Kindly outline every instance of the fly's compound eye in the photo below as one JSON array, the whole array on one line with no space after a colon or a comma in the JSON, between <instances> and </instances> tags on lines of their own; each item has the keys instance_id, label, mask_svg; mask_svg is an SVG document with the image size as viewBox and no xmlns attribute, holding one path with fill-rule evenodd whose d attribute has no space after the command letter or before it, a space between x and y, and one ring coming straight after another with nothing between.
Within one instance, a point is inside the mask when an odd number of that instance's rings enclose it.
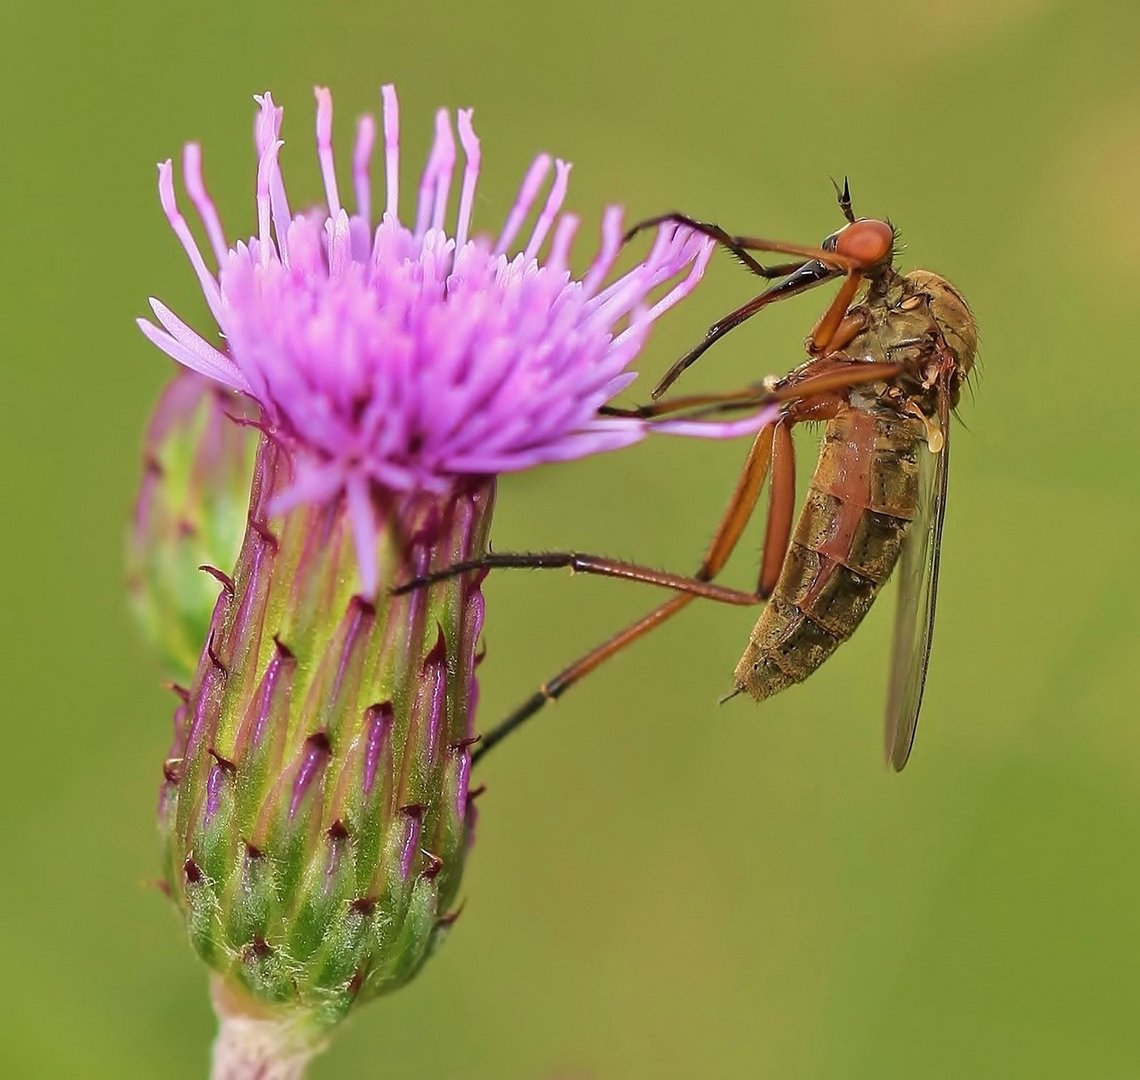
<instances>
[{"instance_id":1,"label":"fly's compound eye","mask_svg":"<svg viewBox=\"0 0 1140 1080\"><path fill-rule=\"evenodd\" d=\"M869 268L889 259L893 248L894 234L890 225L883 221L868 218L858 220L848 225L835 234L835 244L833 250L837 253L853 259L863 268Z\"/></svg>"}]
</instances>

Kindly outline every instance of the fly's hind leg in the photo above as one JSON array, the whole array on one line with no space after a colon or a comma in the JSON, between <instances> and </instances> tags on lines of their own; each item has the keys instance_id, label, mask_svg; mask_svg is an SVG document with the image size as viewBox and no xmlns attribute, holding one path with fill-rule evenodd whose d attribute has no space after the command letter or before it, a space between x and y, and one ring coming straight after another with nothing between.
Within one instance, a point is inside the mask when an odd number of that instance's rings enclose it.
<instances>
[{"instance_id":1,"label":"fly's hind leg","mask_svg":"<svg viewBox=\"0 0 1140 1080\"><path fill-rule=\"evenodd\" d=\"M798 403L797 416L787 416L757 435L735 488L699 569L691 579L663 580L671 576L652 571L636 578L677 589L677 594L575 661L543 685L513 712L484 735L472 758L474 763L518 727L606 661L671 618L699 596L735 603L748 604L760 603L770 595L781 570L789 542L794 511L794 450L789 429L800 419L826 419L838 409L838 398L822 398ZM769 511L758 589L754 594L702 584L719 573L738 543L758 501L768 471L772 472Z\"/></svg>"},{"instance_id":2,"label":"fly's hind leg","mask_svg":"<svg viewBox=\"0 0 1140 1080\"><path fill-rule=\"evenodd\" d=\"M668 600L581 657L542 685L525 701L502 721L484 735L471 756L474 764L508 735L608 659L666 621L693 601L695 593L679 592ZM695 581L708 581L722 568L737 544L754 510L771 462L774 429L770 427L761 431L755 439L714 536L694 577Z\"/></svg>"},{"instance_id":3,"label":"fly's hind leg","mask_svg":"<svg viewBox=\"0 0 1140 1080\"><path fill-rule=\"evenodd\" d=\"M641 582L729 604L748 605L760 602L763 598L752 593L714 585L706 579L674 574L639 564L586 553L563 551L531 553L492 553L475 559L459 562L408 581L393 589L393 595L401 595L434 583L476 570L505 569L570 569L572 573L582 573Z\"/></svg>"}]
</instances>

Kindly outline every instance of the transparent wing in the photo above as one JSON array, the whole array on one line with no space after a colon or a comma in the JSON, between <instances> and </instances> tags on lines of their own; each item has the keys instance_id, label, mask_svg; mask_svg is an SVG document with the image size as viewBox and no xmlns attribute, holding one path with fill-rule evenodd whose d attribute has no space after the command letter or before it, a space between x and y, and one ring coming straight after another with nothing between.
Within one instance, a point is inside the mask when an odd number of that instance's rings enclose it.
<instances>
[{"instance_id":1,"label":"transparent wing","mask_svg":"<svg viewBox=\"0 0 1140 1080\"><path fill-rule=\"evenodd\" d=\"M894 639L885 718L885 753L887 762L897 771L902 771L911 752L921 706L932 641L937 597L940 551L945 511L950 449L950 395L944 383L939 400L939 423L944 443L937 454L921 449L918 512L904 539L897 575L899 584Z\"/></svg>"}]
</instances>

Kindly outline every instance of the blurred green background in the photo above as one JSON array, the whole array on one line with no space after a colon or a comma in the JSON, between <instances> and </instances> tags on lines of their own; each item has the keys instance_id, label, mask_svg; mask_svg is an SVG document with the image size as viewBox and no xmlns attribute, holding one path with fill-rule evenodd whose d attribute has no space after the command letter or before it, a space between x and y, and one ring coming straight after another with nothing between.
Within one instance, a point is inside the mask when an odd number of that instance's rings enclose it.
<instances>
[{"instance_id":1,"label":"blurred green background","mask_svg":"<svg viewBox=\"0 0 1140 1080\"><path fill-rule=\"evenodd\" d=\"M974 304L982 334L981 372L957 430L936 647L916 755L899 778L882 768L879 732L893 594L815 678L759 708L742 699L718 708L755 613L700 604L597 674L490 759L465 914L447 946L412 987L362 1012L312 1070L314 1077L824 1077L1140 1075L1140 866L1140 765L1136 404L1140 394L1134 245L1140 235L1140 7L1117 3L959 0L952 4L577 3L572 5L207 2L188 5L126 1L114 5L4 4L0 196L4 210L4 777L0 1072L17 1077L201 1077L213 1028L204 977L171 910L155 889L154 801L172 705L127 615L121 587L121 541L146 413L169 368L133 326L151 293L207 326L192 275L157 206L154 163L197 137L229 229L253 229L252 94L269 87L285 106L286 168L295 207L320 191L312 144L312 84L333 87L342 152L354 114L377 106L381 81L398 83L409 163L424 150L435 106L474 104L486 162L475 222L496 226L531 155L546 148L576 162L569 204L593 217L611 199L640 215L680 206L739 230L816 242L840 223L828 177L850 174L858 212L893 218L908 246L902 262L945 272ZM746 447L664 439L628 452L506 480L493 534L499 550L576 546L685 570L696 564ZM510 573L490 579L481 723L490 724L572 656L660 598L632 584ZM734 334L687 377L688 389L732 386L794 366L821 297L785 303ZM719 257L693 300L660 324L641 363L655 377L718 315L750 296L755 284ZM724 580L744 586L755 577L755 529Z\"/></svg>"}]
</instances>

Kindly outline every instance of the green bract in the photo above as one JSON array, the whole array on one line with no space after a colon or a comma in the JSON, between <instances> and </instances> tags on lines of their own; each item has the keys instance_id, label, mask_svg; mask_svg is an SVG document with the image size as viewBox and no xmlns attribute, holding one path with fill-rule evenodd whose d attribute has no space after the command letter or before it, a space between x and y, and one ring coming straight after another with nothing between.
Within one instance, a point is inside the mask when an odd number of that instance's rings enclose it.
<instances>
[{"instance_id":1,"label":"green bract","mask_svg":"<svg viewBox=\"0 0 1140 1080\"><path fill-rule=\"evenodd\" d=\"M128 539L128 581L133 609L140 625L177 681L188 684L196 668L216 600L217 584L201 567L229 570L234 565L245 527L257 431L233 421L253 416L248 401L191 372L177 375L165 388L152 415L145 442L143 479Z\"/></svg>"}]
</instances>

